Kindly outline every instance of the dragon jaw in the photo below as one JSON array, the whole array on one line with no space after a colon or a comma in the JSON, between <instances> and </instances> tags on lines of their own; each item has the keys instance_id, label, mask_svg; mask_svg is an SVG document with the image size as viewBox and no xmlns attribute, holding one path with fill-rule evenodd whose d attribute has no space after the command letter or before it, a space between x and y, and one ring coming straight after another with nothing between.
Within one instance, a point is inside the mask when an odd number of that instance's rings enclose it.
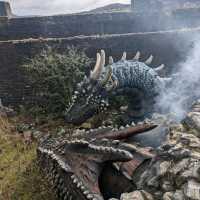
<instances>
[{"instance_id":1,"label":"dragon jaw","mask_svg":"<svg viewBox=\"0 0 200 200\"><path fill-rule=\"evenodd\" d=\"M116 131L109 128L82 134L76 134L72 137L60 138L60 140L49 140L41 143L40 147L38 149L38 155L40 166L48 175L55 186L60 199L99 200L104 200L99 184L99 178L101 175L103 169L107 162L117 162L115 161L125 162L133 160L135 154L142 156L142 160L151 158L152 154L146 152L132 144L125 143L125 139L141 132L151 130L157 126L150 124L152 125L142 125L134 127L130 127L123 130ZM91 139L91 135L94 135L93 139Z\"/></svg>"}]
</instances>

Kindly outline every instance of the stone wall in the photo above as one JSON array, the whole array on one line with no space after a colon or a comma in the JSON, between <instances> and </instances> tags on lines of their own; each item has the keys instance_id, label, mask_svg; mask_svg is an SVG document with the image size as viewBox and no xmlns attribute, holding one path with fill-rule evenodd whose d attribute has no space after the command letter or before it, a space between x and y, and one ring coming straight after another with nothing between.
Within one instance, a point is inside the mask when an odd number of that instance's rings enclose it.
<instances>
[{"instance_id":1,"label":"stone wall","mask_svg":"<svg viewBox=\"0 0 200 200\"><path fill-rule=\"evenodd\" d=\"M36 17L14 18L0 18L0 40L9 40L29 38L37 38L41 37L45 38L54 37L52 38L63 37L68 37L80 35L99 35L112 34L133 33L146 32L164 30L168 30L181 28L185 26L190 27L200 26L200 12L192 10L186 12L174 11L169 14L164 12L156 13L119 12L109 13L88 14L70 15L63 15L44 17Z\"/></svg>"},{"instance_id":2,"label":"stone wall","mask_svg":"<svg viewBox=\"0 0 200 200\"><path fill-rule=\"evenodd\" d=\"M20 67L27 58L32 58L48 45L58 49L61 53L68 45L73 45L85 50L88 56L94 58L97 51L101 49L105 49L107 54L113 56L116 60L122 55L123 51L127 51L130 58L139 49L143 54L143 59L147 58L151 53L155 55L154 67L164 62L169 67L168 71L186 56L186 52L191 48L193 42L194 34L199 34L200 30L200 13L198 8L182 10L184 9L167 12L121 12L90 14L64 15L41 17L16 17L10 18L8 9L7 16L0 17L0 98L2 98L4 104L18 104L34 100L34 96L32 96L32 91L21 71ZM187 29L182 30L183 27L187 27ZM1 11L1 3L0 5L0 13Z\"/></svg>"},{"instance_id":3,"label":"stone wall","mask_svg":"<svg viewBox=\"0 0 200 200\"><path fill-rule=\"evenodd\" d=\"M168 71L175 67L178 62L183 61L186 57L187 51L193 46L193 42L194 35L200 33L200 28L193 29L188 29L173 31L166 31L142 33L119 34L100 36L85 36L56 39L33 39L14 41L10 41L0 42L0 56L1 60L0 65L0 98L2 98L4 104L18 104L28 102L35 97L31 97L31 86L28 85L20 70L20 66L27 58L31 58L45 48L47 44L61 52L68 47L66 46L73 45L79 47L77 48L85 49L86 53L89 57L95 58L96 57L95 53L101 49L105 49L107 56L112 55L116 61L122 56L123 51L127 51L129 60L139 49L142 53L142 60L144 60L151 54L155 55L155 59L152 66L157 66L162 63L166 63Z\"/></svg>"}]
</instances>

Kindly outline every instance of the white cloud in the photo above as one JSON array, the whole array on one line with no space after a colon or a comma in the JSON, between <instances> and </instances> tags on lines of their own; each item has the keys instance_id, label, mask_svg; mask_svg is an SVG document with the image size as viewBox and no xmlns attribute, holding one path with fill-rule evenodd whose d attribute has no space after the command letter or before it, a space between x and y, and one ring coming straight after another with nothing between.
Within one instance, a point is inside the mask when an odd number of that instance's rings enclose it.
<instances>
[{"instance_id":1,"label":"white cloud","mask_svg":"<svg viewBox=\"0 0 200 200\"><path fill-rule=\"evenodd\" d=\"M10 3L14 14L21 15L50 15L55 14L70 13L88 10L102 6L112 3L130 3L130 0L8 0Z\"/></svg>"}]
</instances>

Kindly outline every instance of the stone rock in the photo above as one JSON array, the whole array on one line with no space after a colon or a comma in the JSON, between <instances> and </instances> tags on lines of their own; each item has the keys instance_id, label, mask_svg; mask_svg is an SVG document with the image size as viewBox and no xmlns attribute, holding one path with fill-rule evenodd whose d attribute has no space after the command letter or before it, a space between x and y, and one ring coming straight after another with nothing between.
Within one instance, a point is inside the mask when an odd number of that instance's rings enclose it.
<instances>
[{"instance_id":1,"label":"stone rock","mask_svg":"<svg viewBox=\"0 0 200 200\"><path fill-rule=\"evenodd\" d=\"M192 111L196 112L200 112L200 98L199 100L195 101L192 106Z\"/></svg>"},{"instance_id":2,"label":"stone rock","mask_svg":"<svg viewBox=\"0 0 200 200\"><path fill-rule=\"evenodd\" d=\"M185 169L189 164L189 160L190 159L186 158L180 161L170 169L170 171L173 175L174 177L176 175Z\"/></svg>"},{"instance_id":3,"label":"stone rock","mask_svg":"<svg viewBox=\"0 0 200 200\"><path fill-rule=\"evenodd\" d=\"M173 200L185 200L185 198L183 192L180 190L176 190L176 191L173 195Z\"/></svg>"},{"instance_id":4,"label":"stone rock","mask_svg":"<svg viewBox=\"0 0 200 200\"><path fill-rule=\"evenodd\" d=\"M190 112L190 114L189 112L184 120L184 124L188 127L186 128L193 129L197 129L195 130L200 131L200 112ZM197 131L198 135L196 136L200 137L200 133L198 132Z\"/></svg>"},{"instance_id":5,"label":"stone rock","mask_svg":"<svg viewBox=\"0 0 200 200\"><path fill-rule=\"evenodd\" d=\"M165 194L164 192L163 199L164 200L172 200L173 196L173 192L166 192Z\"/></svg>"},{"instance_id":6,"label":"stone rock","mask_svg":"<svg viewBox=\"0 0 200 200\"><path fill-rule=\"evenodd\" d=\"M139 191L135 191L131 193L126 193L122 194L120 200L153 200L153 198L151 194L143 190Z\"/></svg>"},{"instance_id":7,"label":"stone rock","mask_svg":"<svg viewBox=\"0 0 200 200\"><path fill-rule=\"evenodd\" d=\"M167 172L169 169L171 165L172 164L168 161L163 161L165 162L161 162L156 168L156 175L160 177L160 176L164 176Z\"/></svg>"},{"instance_id":8,"label":"stone rock","mask_svg":"<svg viewBox=\"0 0 200 200\"><path fill-rule=\"evenodd\" d=\"M194 200L199 200L200 198L200 183L199 183L194 180L190 180L185 184L184 189L184 193L187 198Z\"/></svg>"},{"instance_id":9,"label":"stone rock","mask_svg":"<svg viewBox=\"0 0 200 200\"><path fill-rule=\"evenodd\" d=\"M159 186L159 179L158 178L160 177L155 176L151 178L147 183L147 184L149 187L158 188Z\"/></svg>"},{"instance_id":10,"label":"stone rock","mask_svg":"<svg viewBox=\"0 0 200 200\"><path fill-rule=\"evenodd\" d=\"M162 189L167 192L173 191L174 188L173 187L172 183L169 181L165 180L164 182L163 180Z\"/></svg>"}]
</instances>

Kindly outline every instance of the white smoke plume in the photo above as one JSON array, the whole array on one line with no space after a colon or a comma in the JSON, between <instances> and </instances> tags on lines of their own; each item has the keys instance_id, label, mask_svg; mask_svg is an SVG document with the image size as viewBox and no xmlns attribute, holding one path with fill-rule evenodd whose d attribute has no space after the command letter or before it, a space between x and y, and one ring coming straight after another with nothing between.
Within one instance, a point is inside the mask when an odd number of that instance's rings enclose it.
<instances>
[{"instance_id":1,"label":"white smoke plume","mask_svg":"<svg viewBox=\"0 0 200 200\"><path fill-rule=\"evenodd\" d=\"M175 73L177 73L177 76L167 90L166 90L159 96L158 101L158 106L161 110L161 112L166 113L174 113L177 117L178 120L182 120L192 103L195 99L200 98L200 37L199 37L194 41L194 46L188 54L186 58L186 61L183 62L178 64L175 68Z\"/></svg>"}]
</instances>

